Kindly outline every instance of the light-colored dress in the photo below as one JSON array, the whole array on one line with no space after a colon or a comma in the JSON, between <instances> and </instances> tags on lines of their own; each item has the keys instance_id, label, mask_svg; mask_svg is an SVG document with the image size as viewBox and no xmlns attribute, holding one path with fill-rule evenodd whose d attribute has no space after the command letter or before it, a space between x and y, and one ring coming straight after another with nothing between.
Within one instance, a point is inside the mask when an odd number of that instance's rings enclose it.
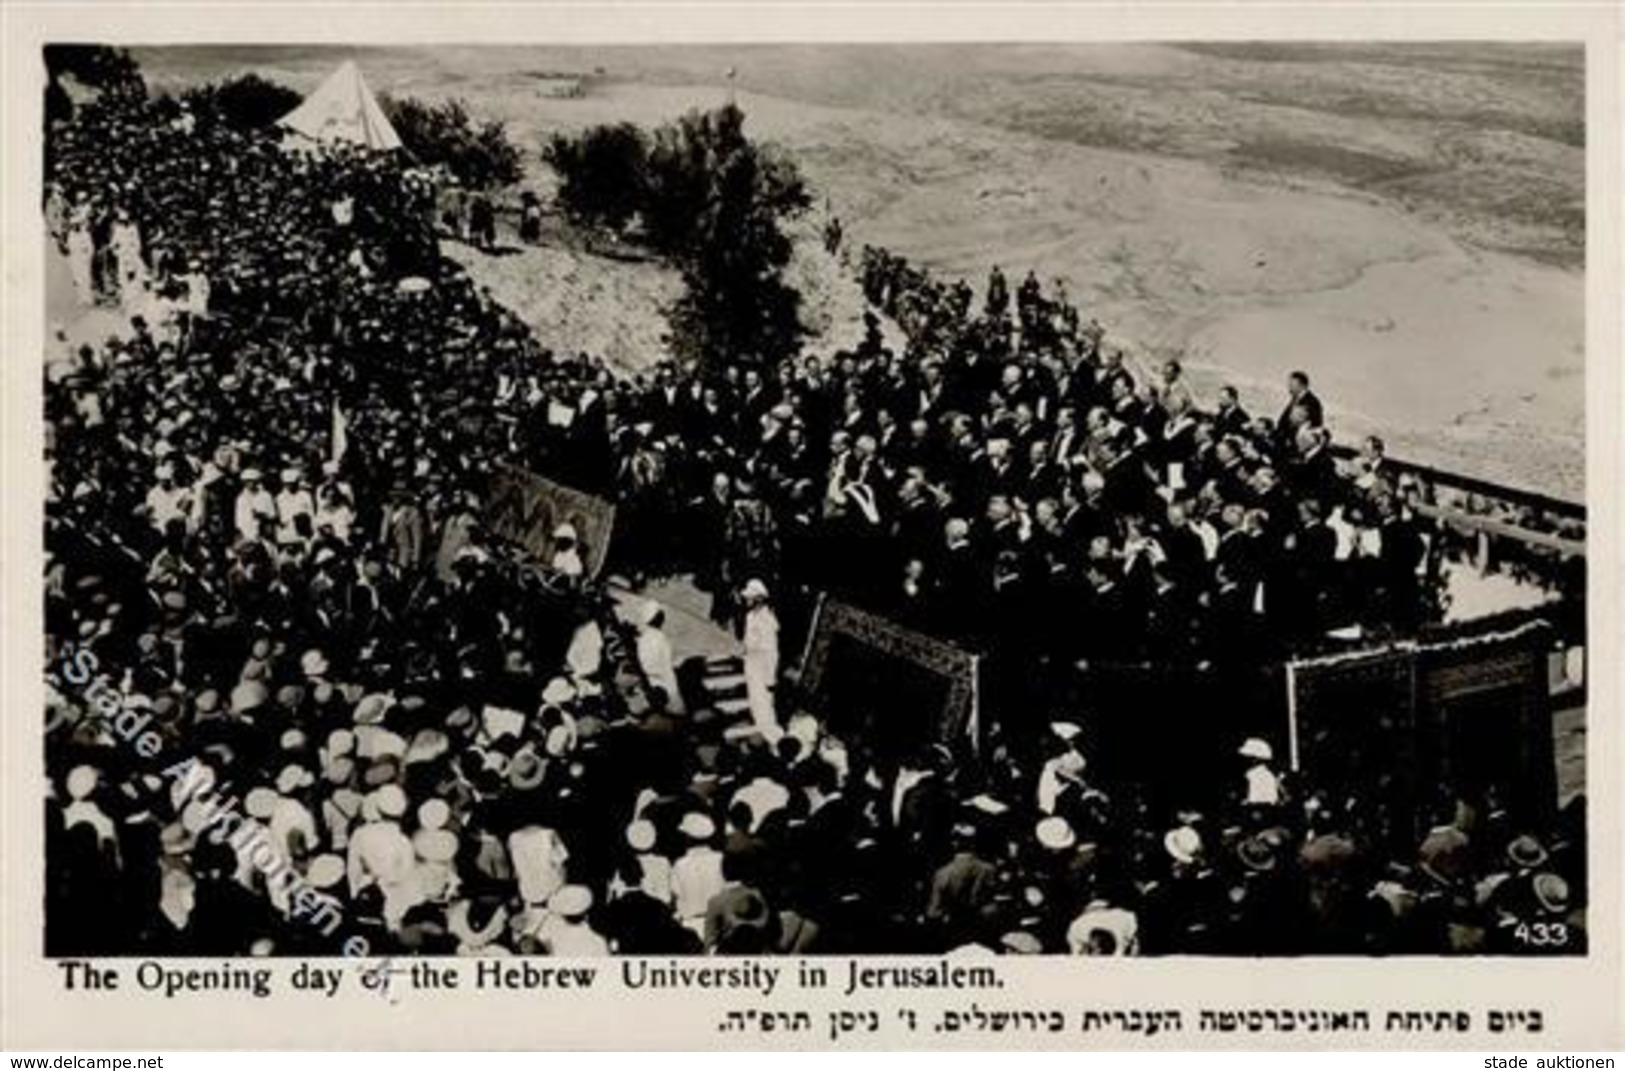
<instances>
[{"instance_id":1,"label":"light-colored dress","mask_svg":"<svg viewBox=\"0 0 1625 1071\"><path fill-rule=\"evenodd\" d=\"M750 713L755 726L766 735L776 734L778 726L774 704L774 691L777 679L779 658L779 623L771 608L761 604L746 614L744 633L744 672Z\"/></svg>"}]
</instances>

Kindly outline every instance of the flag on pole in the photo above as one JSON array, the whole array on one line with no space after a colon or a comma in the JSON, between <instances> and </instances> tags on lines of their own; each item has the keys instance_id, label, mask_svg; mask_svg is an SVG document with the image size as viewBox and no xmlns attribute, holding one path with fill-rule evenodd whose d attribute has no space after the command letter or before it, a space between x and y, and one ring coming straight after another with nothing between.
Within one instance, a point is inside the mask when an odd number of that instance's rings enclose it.
<instances>
[{"instance_id":1,"label":"flag on pole","mask_svg":"<svg viewBox=\"0 0 1625 1071\"><path fill-rule=\"evenodd\" d=\"M340 461L348 448L348 422L335 398L332 404L332 422L330 448L330 459L334 461Z\"/></svg>"}]
</instances>

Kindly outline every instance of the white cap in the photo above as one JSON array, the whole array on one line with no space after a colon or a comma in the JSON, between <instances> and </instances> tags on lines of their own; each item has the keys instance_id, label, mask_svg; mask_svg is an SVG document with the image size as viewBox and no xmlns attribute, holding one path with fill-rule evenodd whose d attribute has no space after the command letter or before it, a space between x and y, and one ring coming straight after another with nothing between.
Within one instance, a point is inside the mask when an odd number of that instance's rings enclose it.
<instances>
[{"instance_id":1,"label":"white cap","mask_svg":"<svg viewBox=\"0 0 1625 1071\"><path fill-rule=\"evenodd\" d=\"M760 579L752 578L742 588L742 596L747 599L752 598L767 599L769 595L768 589Z\"/></svg>"},{"instance_id":2,"label":"white cap","mask_svg":"<svg viewBox=\"0 0 1625 1071\"><path fill-rule=\"evenodd\" d=\"M1246 740L1238 750L1240 756L1267 763L1273 759L1273 750L1267 742L1259 738L1254 737Z\"/></svg>"},{"instance_id":3,"label":"white cap","mask_svg":"<svg viewBox=\"0 0 1625 1071\"><path fill-rule=\"evenodd\" d=\"M398 785L388 784L379 788L372 794L372 798L380 815L387 818L399 818L406 812L407 801L404 792Z\"/></svg>"},{"instance_id":4,"label":"white cap","mask_svg":"<svg viewBox=\"0 0 1625 1071\"><path fill-rule=\"evenodd\" d=\"M450 809L444 800L437 798L427 800L418 807L417 816L420 827L427 829L441 829L450 818Z\"/></svg>"},{"instance_id":5,"label":"white cap","mask_svg":"<svg viewBox=\"0 0 1625 1071\"><path fill-rule=\"evenodd\" d=\"M1200 836L1195 829L1188 826L1180 826L1166 833L1163 839L1165 849L1173 859L1183 864L1189 864L1195 861L1196 855L1202 847Z\"/></svg>"},{"instance_id":6,"label":"white cap","mask_svg":"<svg viewBox=\"0 0 1625 1071\"><path fill-rule=\"evenodd\" d=\"M650 851L654 846L657 840L657 831L652 822L640 818L629 824L626 830L626 839L629 846L634 850L640 852Z\"/></svg>"},{"instance_id":7,"label":"white cap","mask_svg":"<svg viewBox=\"0 0 1625 1071\"><path fill-rule=\"evenodd\" d=\"M685 815L679 825L679 830L687 836L694 840L707 840L715 834L716 828L714 821L706 814L696 811Z\"/></svg>"},{"instance_id":8,"label":"white cap","mask_svg":"<svg viewBox=\"0 0 1625 1071\"><path fill-rule=\"evenodd\" d=\"M209 823L211 816L210 810L206 804L199 800L193 800L186 804L181 813L180 818L182 827L188 832L194 834L201 832Z\"/></svg>"},{"instance_id":9,"label":"white cap","mask_svg":"<svg viewBox=\"0 0 1625 1071\"><path fill-rule=\"evenodd\" d=\"M1041 820L1036 827L1036 836L1040 845L1049 850L1056 851L1066 850L1076 845L1076 836L1069 823L1063 817L1051 816Z\"/></svg>"},{"instance_id":10,"label":"white cap","mask_svg":"<svg viewBox=\"0 0 1625 1071\"><path fill-rule=\"evenodd\" d=\"M327 750L332 757L339 757L353 753L355 746L355 736L350 730L341 728L333 731L327 739Z\"/></svg>"},{"instance_id":11,"label":"white cap","mask_svg":"<svg viewBox=\"0 0 1625 1071\"><path fill-rule=\"evenodd\" d=\"M575 735L569 726L559 725L550 730L544 742L544 750L550 757L561 758L569 753L573 748L575 741Z\"/></svg>"},{"instance_id":12,"label":"white cap","mask_svg":"<svg viewBox=\"0 0 1625 1071\"><path fill-rule=\"evenodd\" d=\"M249 791L244 802L244 809L249 816L262 820L268 819L275 809L278 797L276 791L264 786L259 786Z\"/></svg>"},{"instance_id":13,"label":"white cap","mask_svg":"<svg viewBox=\"0 0 1625 1071\"><path fill-rule=\"evenodd\" d=\"M277 791L285 795L289 794L313 783L313 778L309 771L298 765L291 764L284 767L278 776L276 785Z\"/></svg>"},{"instance_id":14,"label":"white cap","mask_svg":"<svg viewBox=\"0 0 1625 1071\"><path fill-rule=\"evenodd\" d=\"M541 699L544 704L562 705L576 698L577 692L574 686L565 677L559 676L551 679L542 692Z\"/></svg>"},{"instance_id":15,"label":"white cap","mask_svg":"<svg viewBox=\"0 0 1625 1071\"><path fill-rule=\"evenodd\" d=\"M335 854L325 853L312 859L307 870L306 879L309 885L317 889L333 888L344 877L346 870L345 861Z\"/></svg>"},{"instance_id":16,"label":"white cap","mask_svg":"<svg viewBox=\"0 0 1625 1071\"><path fill-rule=\"evenodd\" d=\"M455 858L459 843L456 836L451 831L443 829L421 829L413 836L413 846L419 857L428 863L449 863Z\"/></svg>"},{"instance_id":17,"label":"white cap","mask_svg":"<svg viewBox=\"0 0 1625 1071\"><path fill-rule=\"evenodd\" d=\"M72 769L67 776L66 785L68 794L72 799L79 800L89 796L94 790L99 780L99 772L95 767L87 765L81 765Z\"/></svg>"},{"instance_id":18,"label":"white cap","mask_svg":"<svg viewBox=\"0 0 1625 1071\"><path fill-rule=\"evenodd\" d=\"M586 887L575 883L558 888L549 899L547 905L550 911L564 918L577 918L584 915L591 909L593 901L592 892Z\"/></svg>"}]
</instances>

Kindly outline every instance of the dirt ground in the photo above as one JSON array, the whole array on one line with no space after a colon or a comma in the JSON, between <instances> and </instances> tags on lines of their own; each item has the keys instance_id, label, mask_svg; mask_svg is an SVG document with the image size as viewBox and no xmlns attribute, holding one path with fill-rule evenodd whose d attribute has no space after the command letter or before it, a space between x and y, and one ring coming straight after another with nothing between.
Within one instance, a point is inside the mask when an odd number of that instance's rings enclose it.
<instances>
[{"instance_id":1,"label":"dirt ground","mask_svg":"<svg viewBox=\"0 0 1625 1071\"><path fill-rule=\"evenodd\" d=\"M1395 454L1577 499L1584 491L1583 60L1578 50L1541 46L1234 45L613 49L364 49L353 52L376 91L466 99L476 115L505 121L526 152L533 184L550 186L538 152L544 134L612 120L653 124L735 96L753 133L793 154L826 208L841 216L853 242L879 242L939 270L980 280L995 262L1017 279L1029 268L1065 282L1069 292L1129 352L1147 359L1182 353L1201 388L1234 381L1253 408L1274 413L1289 369L1309 369L1343 439L1380 431ZM595 347L626 368L659 354L660 311L675 282L649 266L542 251L471 266L558 349ZM138 50L155 85L178 85L250 69L309 91L349 50L260 48ZM815 319L840 325L853 292L812 255L801 266ZM548 89L561 71L581 76L582 96L561 98Z\"/></svg>"}]
</instances>

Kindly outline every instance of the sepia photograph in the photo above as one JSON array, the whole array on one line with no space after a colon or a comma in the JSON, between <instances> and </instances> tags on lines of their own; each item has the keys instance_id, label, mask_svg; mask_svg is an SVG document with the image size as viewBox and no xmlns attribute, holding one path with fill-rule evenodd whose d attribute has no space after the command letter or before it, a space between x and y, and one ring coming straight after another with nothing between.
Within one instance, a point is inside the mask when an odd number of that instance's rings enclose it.
<instances>
[{"instance_id":1,"label":"sepia photograph","mask_svg":"<svg viewBox=\"0 0 1625 1071\"><path fill-rule=\"evenodd\" d=\"M206 957L202 990L253 990L252 960L288 957L485 957L566 958L651 956L621 974L628 989L694 982L706 956L916 956L917 965L830 964L834 990L990 987L995 957L1581 957L1618 918L1592 918L1587 837L1586 48L1576 41L1235 40L1085 43L517 45L137 44L57 39L42 48L44 310L43 574L44 773L37 796L45 957ZM773 969L741 960L738 985Z\"/></svg>"}]
</instances>

